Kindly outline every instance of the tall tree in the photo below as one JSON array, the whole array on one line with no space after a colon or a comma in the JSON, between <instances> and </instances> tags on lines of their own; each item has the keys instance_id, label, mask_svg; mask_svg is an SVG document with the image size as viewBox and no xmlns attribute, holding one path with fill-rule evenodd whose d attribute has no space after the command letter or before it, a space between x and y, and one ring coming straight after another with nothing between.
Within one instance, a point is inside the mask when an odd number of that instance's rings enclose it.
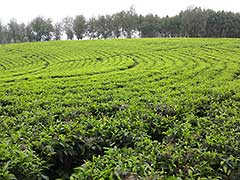
<instances>
[{"instance_id":1,"label":"tall tree","mask_svg":"<svg viewBox=\"0 0 240 180\"><path fill-rule=\"evenodd\" d=\"M88 35L90 39L93 39L97 37L97 19L94 17L93 17L89 19L86 26L87 26L86 29L87 37Z\"/></svg>"},{"instance_id":2,"label":"tall tree","mask_svg":"<svg viewBox=\"0 0 240 180\"><path fill-rule=\"evenodd\" d=\"M28 24L26 27L26 36L29 42L31 42L35 41L35 38L31 24Z\"/></svg>"},{"instance_id":3,"label":"tall tree","mask_svg":"<svg viewBox=\"0 0 240 180\"><path fill-rule=\"evenodd\" d=\"M74 37L73 23L74 21L72 17L65 17L63 20L63 27L65 32L67 36L68 41L69 40L72 40Z\"/></svg>"},{"instance_id":4,"label":"tall tree","mask_svg":"<svg viewBox=\"0 0 240 180\"><path fill-rule=\"evenodd\" d=\"M1 21L0 22L0 44L3 44L3 36L4 38L3 33L3 25Z\"/></svg>"},{"instance_id":5,"label":"tall tree","mask_svg":"<svg viewBox=\"0 0 240 180\"><path fill-rule=\"evenodd\" d=\"M112 25L113 35L117 38L118 38L122 35L123 25L122 26L123 18L123 13L119 12L121 13L116 13L112 15Z\"/></svg>"},{"instance_id":6,"label":"tall tree","mask_svg":"<svg viewBox=\"0 0 240 180\"><path fill-rule=\"evenodd\" d=\"M9 23L8 24L8 30L10 41L17 42L17 41L19 38L19 27L16 19L11 19Z\"/></svg>"},{"instance_id":7,"label":"tall tree","mask_svg":"<svg viewBox=\"0 0 240 180\"><path fill-rule=\"evenodd\" d=\"M165 37L175 37L182 36L183 34L182 22L182 18L181 15L176 15L178 16L171 17L165 16L167 17L162 18L158 21L160 21L159 33L160 31L160 36Z\"/></svg>"},{"instance_id":8,"label":"tall tree","mask_svg":"<svg viewBox=\"0 0 240 180\"><path fill-rule=\"evenodd\" d=\"M112 19L110 15L105 15L107 16L99 16L97 20L97 36L100 38L104 38L104 39L108 38L112 36Z\"/></svg>"},{"instance_id":9,"label":"tall tree","mask_svg":"<svg viewBox=\"0 0 240 180\"><path fill-rule=\"evenodd\" d=\"M130 9L131 10L124 12L126 11L122 11L121 13L122 19L122 28L123 32L127 38L131 38L133 33L137 31L138 29L138 25L139 21L138 16L136 12L134 7L132 5Z\"/></svg>"},{"instance_id":10,"label":"tall tree","mask_svg":"<svg viewBox=\"0 0 240 180\"><path fill-rule=\"evenodd\" d=\"M207 17L207 22L206 29L206 33L205 37L214 37L216 33L215 24L216 12L212 10L208 9L207 11L206 9Z\"/></svg>"},{"instance_id":11,"label":"tall tree","mask_svg":"<svg viewBox=\"0 0 240 180\"><path fill-rule=\"evenodd\" d=\"M140 32L141 30L141 36L144 37L156 37L158 36L159 28L159 17L157 15L149 14L147 15L146 16L142 18L141 27Z\"/></svg>"},{"instance_id":12,"label":"tall tree","mask_svg":"<svg viewBox=\"0 0 240 180\"><path fill-rule=\"evenodd\" d=\"M54 24L53 31L54 40L60 40L61 39L62 31L62 23L58 22Z\"/></svg>"},{"instance_id":13,"label":"tall tree","mask_svg":"<svg viewBox=\"0 0 240 180\"><path fill-rule=\"evenodd\" d=\"M84 36L85 31L86 33L86 21L84 16L83 15L79 15L75 17L73 24L73 29L78 40L83 38Z\"/></svg>"},{"instance_id":14,"label":"tall tree","mask_svg":"<svg viewBox=\"0 0 240 180\"><path fill-rule=\"evenodd\" d=\"M206 32L207 20L208 17L207 16L205 12L200 8L196 8L190 7L185 11L180 13L180 14L182 18L183 29L185 33L185 36L196 37L204 37Z\"/></svg>"},{"instance_id":15,"label":"tall tree","mask_svg":"<svg viewBox=\"0 0 240 180\"><path fill-rule=\"evenodd\" d=\"M26 25L24 23L20 23L22 24L19 24L19 35L18 33L19 37L19 41L22 42L26 42L27 40L26 29Z\"/></svg>"},{"instance_id":16,"label":"tall tree","mask_svg":"<svg viewBox=\"0 0 240 180\"><path fill-rule=\"evenodd\" d=\"M40 17L37 17L31 21L31 26L34 36L34 37L36 41L47 41L51 40L53 31L53 27L52 22L49 18L47 19L44 18L39 16Z\"/></svg>"}]
</instances>

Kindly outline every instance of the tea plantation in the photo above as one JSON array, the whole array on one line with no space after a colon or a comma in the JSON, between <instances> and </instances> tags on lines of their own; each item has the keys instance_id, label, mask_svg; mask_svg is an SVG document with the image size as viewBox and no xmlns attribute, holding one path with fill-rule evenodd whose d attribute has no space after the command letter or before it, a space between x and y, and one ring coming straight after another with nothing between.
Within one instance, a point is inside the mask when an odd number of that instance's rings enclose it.
<instances>
[{"instance_id":1,"label":"tea plantation","mask_svg":"<svg viewBox=\"0 0 240 180\"><path fill-rule=\"evenodd\" d=\"M114 40L74 41L59 41L2 45L0 47L0 179L35 180L61 179L82 180L116 179L131 180L144 179L148 180L165 179L170 180L193 179L203 180L212 179L223 179L240 180L240 39L201 39L177 38L175 39L136 39Z\"/></svg>"}]
</instances>

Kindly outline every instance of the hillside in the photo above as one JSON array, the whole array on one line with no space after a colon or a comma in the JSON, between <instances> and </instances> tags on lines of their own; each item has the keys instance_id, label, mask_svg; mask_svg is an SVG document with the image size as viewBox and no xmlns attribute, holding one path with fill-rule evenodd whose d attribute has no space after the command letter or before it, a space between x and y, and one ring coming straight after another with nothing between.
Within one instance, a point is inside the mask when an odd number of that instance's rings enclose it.
<instances>
[{"instance_id":1,"label":"hillside","mask_svg":"<svg viewBox=\"0 0 240 180\"><path fill-rule=\"evenodd\" d=\"M193 179L238 179L240 175L240 47L240 39L209 39L173 38L171 39L134 39L112 40L74 41L58 41L4 45L0 46L0 180L17 179L21 180L54 179L58 178L67 179L168 179L186 178Z\"/></svg>"}]
</instances>

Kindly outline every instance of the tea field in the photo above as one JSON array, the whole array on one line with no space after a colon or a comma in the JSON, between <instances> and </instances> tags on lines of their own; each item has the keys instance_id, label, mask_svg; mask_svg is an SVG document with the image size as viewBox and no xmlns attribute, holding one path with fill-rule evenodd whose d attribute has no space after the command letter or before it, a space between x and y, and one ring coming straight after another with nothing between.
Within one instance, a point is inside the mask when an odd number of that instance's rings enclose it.
<instances>
[{"instance_id":1,"label":"tea field","mask_svg":"<svg viewBox=\"0 0 240 180\"><path fill-rule=\"evenodd\" d=\"M0 45L0 179L35 180L61 179L84 180L116 179L131 180L144 179L149 180L164 179L171 180L196 179L200 180L217 179L240 180L240 39L206 39L174 38L172 39L134 39L112 40L72 41L58 41L34 43L25 43L6 45Z\"/></svg>"}]
</instances>

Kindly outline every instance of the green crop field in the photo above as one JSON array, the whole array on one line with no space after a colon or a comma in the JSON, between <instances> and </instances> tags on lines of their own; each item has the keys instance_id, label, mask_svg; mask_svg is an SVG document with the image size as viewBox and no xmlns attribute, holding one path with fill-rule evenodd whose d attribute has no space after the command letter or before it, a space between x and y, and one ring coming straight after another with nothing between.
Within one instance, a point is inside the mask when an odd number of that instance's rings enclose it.
<instances>
[{"instance_id":1,"label":"green crop field","mask_svg":"<svg viewBox=\"0 0 240 180\"><path fill-rule=\"evenodd\" d=\"M178 38L174 39L135 39L113 40L73 41L61 41L0 45L0 180L16 179L20 180L63 179L79 180L120 179L128 180L147 179L166 179L170 180L193 179L223 179L239 180L240 176L240 39L203 39Z\"/></svg>"}]
</instances>

